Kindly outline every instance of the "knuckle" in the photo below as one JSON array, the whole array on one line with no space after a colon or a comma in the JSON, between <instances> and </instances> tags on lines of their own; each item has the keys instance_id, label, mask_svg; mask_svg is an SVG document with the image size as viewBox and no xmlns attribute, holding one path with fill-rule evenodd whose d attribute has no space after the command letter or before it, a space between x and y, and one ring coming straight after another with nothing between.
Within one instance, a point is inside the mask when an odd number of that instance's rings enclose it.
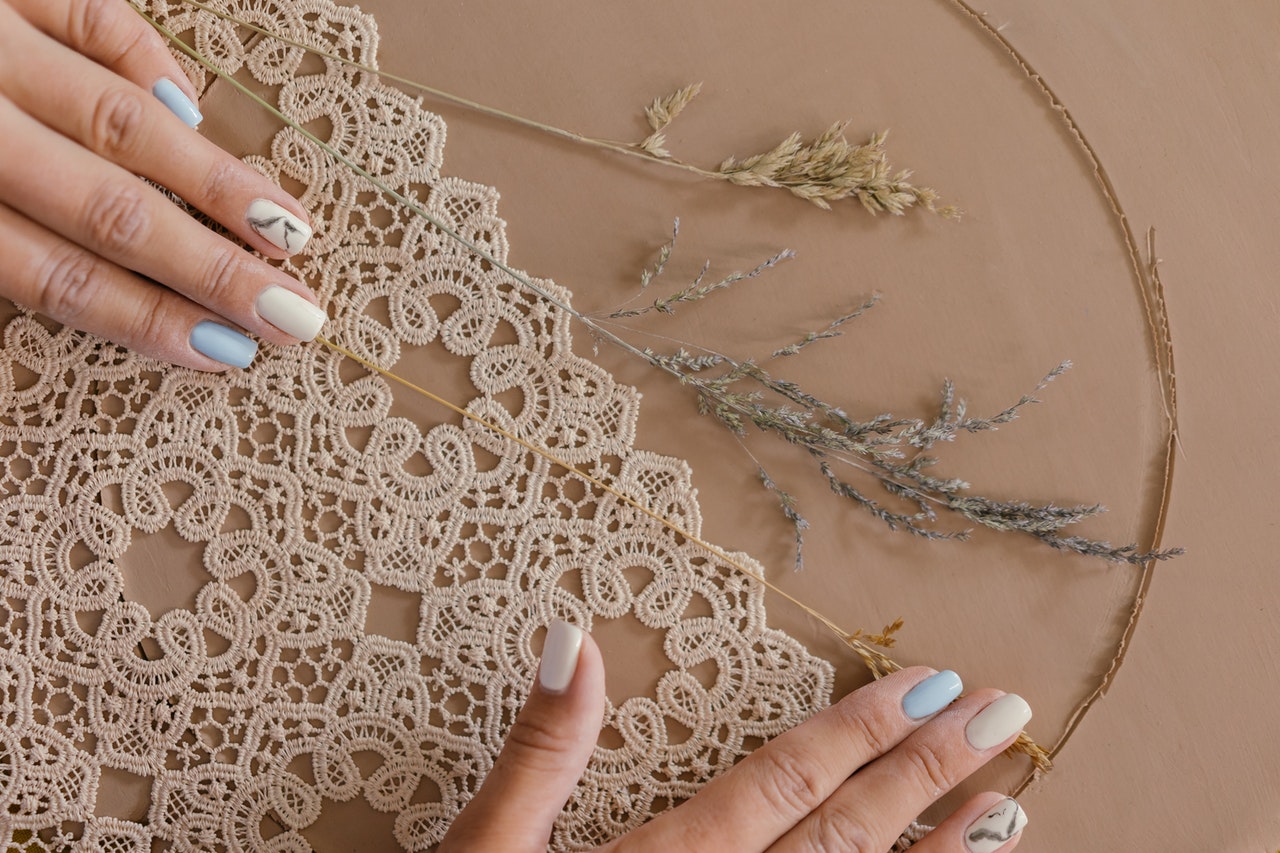
<instances>
[{"instance_id":1,"label":"knuckle","mask_svg":"<svg viewBox=\"0 0 1280 853\"><path fill-rule=\"evenodd\" d=\"M872 755L882 755L896 745L898 738L893 736L890 725L883 714L864 708L851 706L844 710L844 722L851 728L853 738L864 745Z\"/></svg>"},{"instance_id":2,"label":"knuckle","mask_svg":"<svg viewBox=\"0 0 1280 853\"><path fill-rule=\"evenodd\" d=\"M85 214L84 230L94 247L105 254L123 254L132 249L144 235L150 224L145 184L137 180L137 186L111 185L94 194Z\"/></svg>"},{"instance_id":3,"label":"knuckle","mask_svg":"<svg viewBox=\"0 0 1280 853\"><path fill-rule=\"evenodd\" d=\"M109 0L73 0L68 5L68 19L66 31L71 44L87 52L106 46L117 47L113 44L117 19L117 5Z\"/></svg>"},{"instance_id":4,"label":"knuckle","mask_svg":"<svg viewBox=\"0 0 1280 853\"><path fill-rule=\"evenodd\" d=\"M238 252L228 249L221 249L213 252L199 281L200 294L198 300L211 306L215 304L229 304L237 283L242 277L244 261L247 255L238 256Z\"/></svg>"},{"instance_id":5,"label":"knuckle","mask_svg":"<svg viewBox=\"0 0 1280 853\"><path fill-rule=\"evenodd\" d=\"M65 30L69 45L108 65L115 63L128 54L157 46L159 36L138 16L127 12L127 7L116 0L71 0L67 6L67 20Z\"/></svg>"},{"instance_id":6,"label":"knuckle","mask_svg":"<svg viewBox=\"0 0 1280 853\"><path fill-rule=\"evenodd\" d=\"M518 717L509 733L506 744L520 755L522 761L536 760L535 756L559 756L572 751L577 741L572 732L563 730L540 715L523 714Z\"/></svg>"},{"instance_id":7,"label":"knuckle","mask_svg":"<svg viewBox=\"0 0 1280 853\"><path fill-rule=\"evenodd\" d=\"M33 307L56 320L75 326L86 316L94 302L93 292L102 274L102 263L98 258L76 247L67 244L56 249L48 256L37 274L36 287L37 298Z\"/></svg>"},{"instance_id":8,"label":"knuckle","mask_svg":"<svg viewBox=\"0 0 1280 853\"><path fill-rule=\"evenodd\" d=\"M177 327L171 320L167 311L163 292L158 288L153 288L153 292L148 296L149 304L142 306L133 314L120 342L133 349L140 350L163 339L167 331Z\"/></svg>"},{"instance_id":9,"label":"knuckle","mask_svg":"<svg viewBox=\"0 0 1280 853\"><path fill-rule=\"evenodd\" d=\"M119 162L120 158L133 152L140 138L145 121L146 111L141 99L137 93L121 87L115 87L100 95L92 115L90 133L90 143L95 150Z\"/></svg>"},{"instance_id":10,"label":"knuckle","mask_svg":"<svg viewBox=\"0 0 1280 853\"><path fill-rule=\"evenodd\" d=\"M956 781L943 756L931 746L926 743L921 743L913 746L907 751L905 757L910 767L912 776L920 787L923 794L932 800L951 788Z\"/></svg>"},{"instance_id":11,"label":"knuckle","mask_svg":"<svg viewBox=\"0 0 1280 853\"><path fill-rule=\"evenodd\" d=\"M883 853L886 844L878 842L873 832L860 817L843 808L831 807L818 812L815 820L810 822L811 829L809 841L812 849L838 851L842 853Z\"/></svg>"},{"instance_id":12,"label":"knuckle","mask_svg":"<svg viewBox=\"0 0 1280 853\"><path fill-rule=\"evenodd\" d=\"M199 186L199 196L191 201L207 211L216 211L229 196L234 186L238 171L244 167L241 162L229 157L219 157L209 168Z\"/></svg>"},{"instance_id":13,"label":"knuckle","mask_svg":"<svg viewBox=\"0 0 1280 853\"><path fill-rule=\"evenodd\" d=\"M760 771L761 787L766 799L781 816L795 821L815 811L826 798L818 768L789 752L780 751L775 754L761 753L764 759Z\"/></svg>"}]
</instances>

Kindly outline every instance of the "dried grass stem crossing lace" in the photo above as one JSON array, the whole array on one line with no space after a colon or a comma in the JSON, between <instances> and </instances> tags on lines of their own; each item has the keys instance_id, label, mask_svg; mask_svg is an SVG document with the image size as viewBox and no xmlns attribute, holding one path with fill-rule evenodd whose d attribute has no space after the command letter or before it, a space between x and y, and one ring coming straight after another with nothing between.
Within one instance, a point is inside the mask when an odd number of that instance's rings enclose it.
<instances>
[{"instance_id":1,"label":"dried grass stem crossing lace","mask_svg":"<svg viewBox=\"0 0 1280 853\"><path fill-rule=\"evenodd\" d=\"M953 205L939 206L935 190L910 184L911 170L892 171L885 150L886 132L873 134L867 142L856 146L844 137L847 122L836 122L816 138L806 141L799 132L791 134L771 150L740 160L730 156L712 171L676 158L664 148L666 128L700 91L701 84L690 85L654 101L644 112L653 132L637 144L591 137L501 110L303 43L196 0L178 0L264 37L381 77L476 112L528 127L563 139L688 172L705 179L718 180L745 187L780 188L820 208L831 209L831 203L853 198L872 215L882 212L900 215L917 206L955 220L963 213Z\"/></svg>"},{"instance_id":2,"label":"dried grass stem crossing lace","mask_svg":"<svg viewBox=\"0 0 1280 853\"><path fill-rule=\"evenodd\" d=\"M898 670L900 666L877 649L862 641L863 631L850 632L842 628L831 619L793 596L721 549L599 478L493 423L402 377L323 337L317 337L318 342L388 379L406 387L459 415L475 422L505 439L541 456L575 476L606 492L706 551L721 561L755 580L775 594L801 609L846 643L864 662L877 678Z\"/></svg>"}]
</instances>

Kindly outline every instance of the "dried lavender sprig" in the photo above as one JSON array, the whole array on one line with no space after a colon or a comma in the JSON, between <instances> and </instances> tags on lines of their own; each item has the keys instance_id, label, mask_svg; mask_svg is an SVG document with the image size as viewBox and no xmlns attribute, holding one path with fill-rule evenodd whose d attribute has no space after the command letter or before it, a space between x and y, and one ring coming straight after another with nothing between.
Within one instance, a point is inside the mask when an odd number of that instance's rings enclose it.
<instances>
[{"instance_id":1,"label":"dried lavender sprig","mask_svg":"<svg viewBox=\"0 0 1280 853\"><path fill-rule=\"evenodd\" d=\"M706 261L692 283L686 287L656 300L650 305L640 309L620 310L607 315L611 319L618 319L636 317L655 311L666 314L673 314L675 305L700 301L716 291L726 289L738 282L756 278L778 264L795 257L795 252L789 249L784 249L747 272L736 271L715 282L704 284L705 277L710 268L710 260ZM667 260L660 256L659 262L655 267L659 275ZM646 279L642 275L642 287L646 287L652 278ZM673 245L674 237L672 243L667 243L668 247Z\"/></svg>"},{"instance_id":2,"label":"dried lavender sprig","mask_svg":"<svg viewBox=\"0 0 1280 853\"><path fill-rule=\"evenodd\" d=\"M1179 547L1148 551L1139 551L1137 545L1132 543L1128 545L1116 547L1105 541L1095 541L1080 537L1060 537L1049 534L1035 534L1037 538L1052 548L1087 556L1097 557L1112 562L1143 565L1152 561L1164 561L1185 553L1185 549Z\"/></svg>"},{"instance_id":3,"label":"dried lavender sprig","mask_svg":"<svg viewBox=\"0 0 1280 853\"><path fill-rule=\"evenodd\" d=\"M970 531L944 531L926 527L922 524L934 521L937 516L931 512L919 512L909 515L890 511L872 499L864 495L853 485L839 478L834 472L828 462L822 461L818 467L834 493L849 500L881 521L891 530L903 529L912 534L930 540L963 540L968 538Z\"/></svg>"},{"instance_id":4,"label":"dried lavender sprig","mask_svg":"<svg viewBox=\"0 0 1280 853\"><path fill-rule=\"evenodd\" d=\"M1133 564L1174 556L1178 549L1140 553L1134 545L1116 546L1079 537L1062 537L1058 531L1104 511L1100 505L1061 506L999 501L961 493L971 487L962 479L937 477L927 472L938 460L917 452L908 456L906 449L924 450L941 441L953 441L958 434L990 431L1016 419L1024 406L1040 401L1034 395L1072 366L1064 360L1014 404L989 417L971 416L950 379L944 382L937 414L928 421L882 414L862 423L803 389L798 383L776 377L753 359L738 361L722 354L694 356L682 349L669 355L645 349L644 356L695 390L699 413L711 416L740 438L754 427L807 450L834 493L847 499L891 527L930 539L966 539L970 530L945 531L931 526L938 520L937 508L945 508L970 521L992 529L1027 533L1057 549ZM914 514L890 510L835 474L827 460L839 460L873 476L889 494L916 506ZM762 485L778 496L781 511L797 529L797 548L803 548L803 527L798 527L794 497L784 491L762 470ZM877 304L875 298L800 341L794 351L837 334L825 334ZM704 269L689 292L707 288L701 282ZM704 372L718 366L724 371L709 377ZM769 405L771 394L785 402ZM797 565L803 565L803 555L797 552ZM762 271L772 265L767 262L756 269ZM742 390L744 381L755 389Z\"/></svg>"},{"instance_id":5,"label":"dried lavender sprig","mask_svg":"<svg viewBox=\"0 0 1280 853\"><path fill-rule=\"evenodd\" d=\"M1022 395L1017 402L991 417L968 417L965 400L955 400L955 385L950 379L944 379L939 412L927 426L921 422L920 428L904 436L912 446L922 449L930 449L937 441L951 441L961 432L975 433L995 429L1016 419L1021 409L1027 405L1042 402L1034 395L1072 367L1071 360L1064 360L1044 377L1031 393Z\"/></svg>"},{"instance_id":6,"label":"dried lavender sprig","mask_svg":"<svg viewBox=\"0 0 1280 853\"><path fill-rule=\"evenodd\" d=\"M864 303L852 311L838 317L821 330L808 332L798 341L774 351L771 355L772 359L791 356L798 354L805 348L815 342L844 335L841 328L844 324L860 317L866 312L877 305L880 299L879 294L875 294Z\"/></svg>"},{"instance_id":7,"label":"dried lavender sprig","mask_svg":"<svg viewBox=\"0 0 1280 853\"><path fill-rule=\"evenodd\" d=\"M801 571L804 566L803 552L804 546L804 531L810 527L809 521L799 513L797 500L793 495L780 488L770 476L764 467L757 465L758 476L763 486L777 496L780 510L783 514L793 525L795 546L794 571Z\"/></svg>"},{"instance_id":8,"label":"dried lavender sprig","mask_svg":"<svg viewBox=\"0 0 1280 853\"><path fill-rule=\"evenodd\" d=\"M641 276L641 290L645 289L655 279L662 275L670 258L673 253L679 234L680 221L678 217L673 220L671 239L660 247L657 258L652 266L642 271Z\"/></svg>"}]
</instances>

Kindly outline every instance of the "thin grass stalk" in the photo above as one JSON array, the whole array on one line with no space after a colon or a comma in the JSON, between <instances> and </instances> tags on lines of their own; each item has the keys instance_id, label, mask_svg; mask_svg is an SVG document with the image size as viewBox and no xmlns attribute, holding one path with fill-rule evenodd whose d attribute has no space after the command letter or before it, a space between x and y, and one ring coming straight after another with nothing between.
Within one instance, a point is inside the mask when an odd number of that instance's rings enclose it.
<instances>
[{"instance_id":1,"label":"thin grass stalk","mask_svg":"<svg viewBox=\"0 0 1280 853\"><path fill-rule=\"evenodd\" d=\"M561 128L472 100L284 36L196 0L181 0L187 4L264 37L425 93L437 99L567 140L688 172L700 177L742 186L781 188L820 208L829 209L832 201L854 198L872 215L885 211L898 215L917 205L946 218L958 219L963 211L952 205L937 206L938 194L932 189L909 184L910 170L891 171L882 151L887 132L875 133L864 145L852 145L842 136L847 123L837 122L808 144L796 132L770 151L741 160L730 156L715 169L706 169L672 155L663 145L665 128L700 91L700 82L654 100L644 111L653 132L638 144L599 138Z\"/></svg>"}]
</instances>

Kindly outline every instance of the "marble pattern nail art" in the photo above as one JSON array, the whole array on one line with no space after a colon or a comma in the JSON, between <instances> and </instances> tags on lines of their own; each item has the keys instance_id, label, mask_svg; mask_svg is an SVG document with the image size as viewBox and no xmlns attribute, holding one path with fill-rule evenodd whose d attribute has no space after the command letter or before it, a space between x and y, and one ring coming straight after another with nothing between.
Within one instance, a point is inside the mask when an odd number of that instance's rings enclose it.
<instances>
[{"instance_id":1,"label":"marble pattern nail art","mask_svg":"<svg viewBox=\"0 0 1280 853\"><path fill-rule=\"evenodd\" d=\"M973 853L990 853L997 850L1011 839L1025 827L1028 821L1025 813L1015 799L1007 798L988 811L967 828L965 836L966 848Z\"/></svg>"},{"instance_id":2,"label":"marble pattern nail art","mask_svg":"<svg viewBox=\"0 0 1280 853\"><path fill-rule=\"evenodd\" d=\"M257 199L250 204L245 217L253 231L280 248L292 254L301 250L312 236L312 229L301 220L280 206L266 199Z\"/></svg>"}]
</instances>

